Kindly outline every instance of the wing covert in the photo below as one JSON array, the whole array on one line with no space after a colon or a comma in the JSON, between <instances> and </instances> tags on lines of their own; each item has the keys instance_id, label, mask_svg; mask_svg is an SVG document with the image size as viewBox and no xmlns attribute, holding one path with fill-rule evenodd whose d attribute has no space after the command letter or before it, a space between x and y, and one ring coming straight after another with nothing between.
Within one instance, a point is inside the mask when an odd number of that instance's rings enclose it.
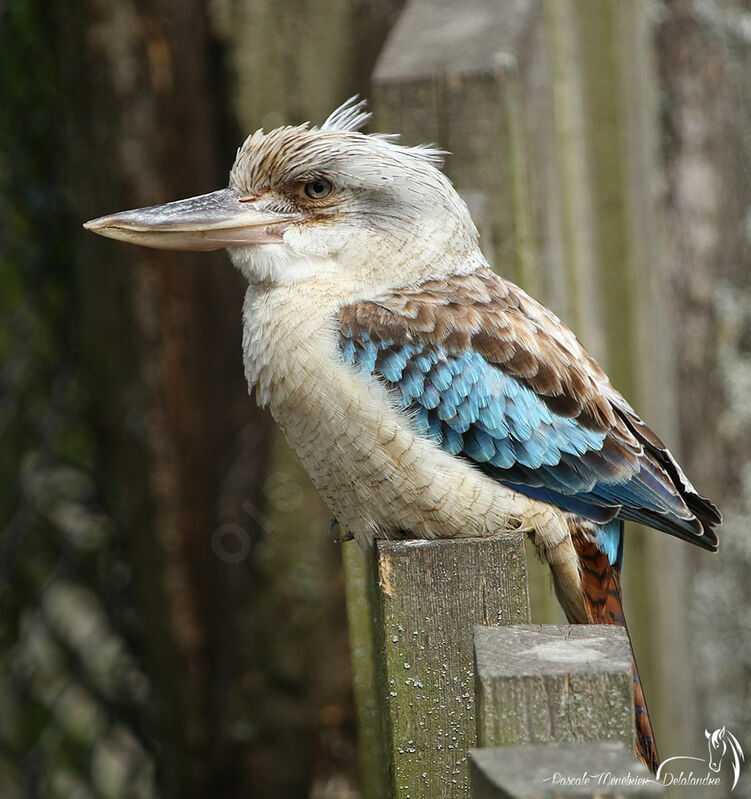
<instances>
[{"instance_id":1,"label":"wing covert","mask_svg":"<svg viewBox=\"0 0 751 799\"><path fill-rule=\"evenodd\" d=\"M453 279L452 283L436 281L341 309L340 337L343 360L380 377L393 392L398 405L409 413L418 432L432 439L447 452L471 460L488 475L514 489L601 524L617 517L640 522L709 548L717 548L713 526L719 523L719 512L693 490L670 455L607 380L605 375L566 327L538 303L488 270L477 270L482 273Z\"/></svg>"}]
</instances>

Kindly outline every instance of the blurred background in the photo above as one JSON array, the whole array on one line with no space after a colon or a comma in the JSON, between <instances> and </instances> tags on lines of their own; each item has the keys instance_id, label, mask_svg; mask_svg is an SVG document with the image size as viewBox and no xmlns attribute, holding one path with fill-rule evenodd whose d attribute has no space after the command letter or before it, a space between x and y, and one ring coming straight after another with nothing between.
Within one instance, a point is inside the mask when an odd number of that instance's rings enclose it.
<instances>
[{"instance_id":1,"label":"blurred background","mask_svg":"<svg viewBox=\"0 0 751 799\"><path fill-rule=\"evenodd\" d=\"M251 130L323 118L354 92L373 100L376 130L401 132L408 143L430 140L453 152L446 169L471 205L492 265L554 308L606 366L616 384L671 447L700 491L716 500L725 514L720 554L711 556L651 531L629 530L625 585L630 624L663 757L704 754L704 730L726 726L751 750L751 5L747 0L462 0L158 0L2 0L0 15L0 797L228 797L354 799L360 795L341 548L328 539L328 515L284 441L246 393L240 354L242 282L223 254L177 254L126 247L82 232L81 222L104 213L211 191L225 185L236 148ZM559 621L549 582L531 559L534 621ZM732 795L751 796L747 775Z\"/></svg>"}]
</instances>

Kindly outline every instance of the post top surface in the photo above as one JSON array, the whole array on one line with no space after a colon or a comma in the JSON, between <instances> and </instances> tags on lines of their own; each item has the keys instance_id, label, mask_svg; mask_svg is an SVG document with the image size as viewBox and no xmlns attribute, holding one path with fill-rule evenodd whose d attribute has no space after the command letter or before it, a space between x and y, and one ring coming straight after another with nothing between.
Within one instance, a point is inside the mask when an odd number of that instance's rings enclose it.
<instances>
[{"instance_id":1,"label":"post top surface","mask_svg":"<svg viewBox=\"0 0 751 799\"><path fill-rule=\"evenodd\" d=\"M382 51L373 74L374 83L393 83L405 80L426 79L438 74L484 74L491 73L514 61L518 53L532 13L540 5L537 0L410 0L401 14Z\"/></svg>"},{"instance_id":2,"label":"post top surface","mask_svg":"<svg viewBox=\"0 0 751 799\"><path fill-rule=\"evenodd\" d=\"M511 677L600 672L607 673L631 671L631 657L627 634L623 628L607 625L512 625L504 627L475 627L474 640L478 672L480 677Z\"/></svg>"}]
</instances>

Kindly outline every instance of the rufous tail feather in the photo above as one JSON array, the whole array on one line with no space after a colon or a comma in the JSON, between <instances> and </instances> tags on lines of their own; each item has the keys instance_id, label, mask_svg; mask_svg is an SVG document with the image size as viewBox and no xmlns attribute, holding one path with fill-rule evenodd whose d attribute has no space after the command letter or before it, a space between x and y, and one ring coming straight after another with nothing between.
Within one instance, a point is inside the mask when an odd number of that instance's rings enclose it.
<instances>
[{"instance_id":1,"label":"rufous tail feather","mask_svg":"<svg viewBox=\"0 0 751 799\"><path fill-rule=\"evenodd\" d=\"M573 536L573 542L579 556L581 567L582 594L587 614L587 623L596 624L610 624L623 627L628 632L622 603L621 576L618 566L610 564L607 555L598 548L595 542L584 536L580 531ZM659 765L659 760L650 719L629 634L629 643L631 647L635 709L637 753L646 766L655 774Z\"/></svg>"}]
</instances>

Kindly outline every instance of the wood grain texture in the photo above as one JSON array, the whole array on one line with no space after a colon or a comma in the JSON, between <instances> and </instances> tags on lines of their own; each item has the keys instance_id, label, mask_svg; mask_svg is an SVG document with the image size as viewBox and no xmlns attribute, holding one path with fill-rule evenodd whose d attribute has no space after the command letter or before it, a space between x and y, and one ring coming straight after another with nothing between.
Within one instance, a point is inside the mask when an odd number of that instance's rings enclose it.
<instances>
[{"instance_id":1,"label":"wood grain texture","mask_svg":"<svg viewBox=\"0 0 751 799\"><path fill-rule=\"evenodd\" d=\"M467 750L476 743L474 672L471 631L476 624L520 624L529 618L523 536L515 533L484 540L377 542L375 572L378 617L376 646L379 660L379 686L382 711L387 728L387 757L393 778L393 797L434 799L465 796L468 789Z\"/></svg>"},{"instance_id":2,"label":"wood grain texture","mask_svg":"<svg viewBox=\"0 0 751 799\"><path fill-rule=\"evenodd\" d=\"M457 188L484 192L488 200L488 224L483 231L483 250L491 263L503 264L506 276L517 281L534 273L534 248L531 244L528 189L520 145L518 68L542 17L542 4L536 0L479 2L475 0L463 2L459 19L456 4L439 0L414 0L408 3L382 50L373 75L373 106L378 129L399 131L406 143L436 142L451 153L446 170Z\"/></svg>"},{"instance_id":3,"label":"wood grain texture","mask_svg":"<svg viewBox=\"0 0 751 799\"><path fill-rule=\"evenodd\" d=\"M342 545L350 648L351 656L353 697L355 702L358 737L358 754L360 778L360 789L365 799L381 799L389 794L389 774L385 740L384 720L380 708L377 674L377 661L375 656L376 636L376 581L370 577L374 574L375 549L362 550L353 540Z\"/></svg>"},{"instance_id":4,"label":"wood grain texture","mask_svg":"<svg viewBox=\"0 0 751 799\"><path fill-rule=\"evenodd\" d=\"M634 746L634 721L631 655L626 632L620 628L596 626L539 625L486 628L476 627L475 640L478 740L482 746L514 745L532 743L538 744L567 741L620 740L632 751Z\"/></svg>"}]
</instances>

